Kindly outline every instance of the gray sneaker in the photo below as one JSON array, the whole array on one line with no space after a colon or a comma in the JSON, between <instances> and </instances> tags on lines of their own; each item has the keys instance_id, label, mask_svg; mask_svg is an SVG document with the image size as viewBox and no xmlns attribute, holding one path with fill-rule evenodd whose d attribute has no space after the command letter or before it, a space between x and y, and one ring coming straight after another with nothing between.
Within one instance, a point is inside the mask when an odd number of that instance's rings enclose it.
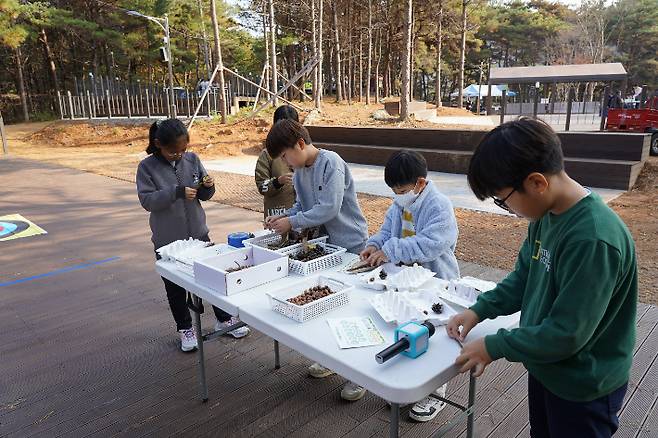
<instances>
[{"instance_id":1,"label":"gray sneaker","mask_svg":"<svg viewBox=\"0 0 658 438\"><path fill-rule=\"evenodd\" d=\"M356 401L362 398L366 393L366 389L359 385L353 382L347 382L341 391L341 398L348 401Z\"/></svg>"},{"instance_id":2,"label":"gray sneaker","mask_svg":"<svg viewBox=\"0 0 658 438\"><path fill-rule=\"evenodd\" d=\"M313 363L312 365L308 367L308 372L311 377L318 378L324 378L329 376L335 374L335 372L325 367L324 367L318 363Z\"/></svg>"}]
</instances>

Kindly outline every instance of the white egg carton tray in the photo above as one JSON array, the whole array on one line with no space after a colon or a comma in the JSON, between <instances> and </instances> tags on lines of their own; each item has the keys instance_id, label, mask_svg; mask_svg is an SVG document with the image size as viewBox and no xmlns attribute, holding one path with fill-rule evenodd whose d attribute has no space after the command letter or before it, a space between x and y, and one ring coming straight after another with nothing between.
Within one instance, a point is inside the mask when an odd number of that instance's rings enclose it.
<instances>
[{"instance_id":1,"label":"white egg carton tray","mask_svg":"<svg viewBox=\"0 0 658 438\"><path fill-rule=\"evenodd\" d=\"M477 301L477 297L482 293L492 289L496 286L495 282L488 281L467 276L456 280L452 280L446 283L444 287L437 289L441 297L446 300L465 308L472 306Z\"/></svg>"},{"instance_id":2,"label":"white egg carton tray","mask_svg":"<svg viewBox=\"0 0 658 438\"><path fill-rule=\"evenodd\" d=\"M389 290L381 294L375 295L369 298L370 303L379 314L385 322L390 323L400 324L411 321L420 322L429 321L435 325L445 325L452 316L457 314L457 311L440 298L437 290L421 290L410 292L397 292ZM441 313L435 313L432 309L432 305L439 302L443 307Z\"/></svg>"}]
</instances>

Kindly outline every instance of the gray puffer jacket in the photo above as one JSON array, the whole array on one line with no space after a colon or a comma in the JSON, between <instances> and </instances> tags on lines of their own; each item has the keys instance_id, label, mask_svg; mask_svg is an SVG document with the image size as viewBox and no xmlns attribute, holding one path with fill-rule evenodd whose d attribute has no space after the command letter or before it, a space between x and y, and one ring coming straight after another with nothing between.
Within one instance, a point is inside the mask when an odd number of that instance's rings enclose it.
<instances>
[{"instance_id":1,"label":"gray puffer jacket","mask_svg":"<svg viewBox=\"0 0 658 438\"><path fill-rule=\"evenodd\" d=\"M174 241L190 237L198 239L204 238L208 233L205 213L199 200L207 201L215 194L215 186L208 188L202 185L202 180L207 173L197 155L191 152L186 152L181 160L177 161L174 166L158 153L149 156L140 162L137 170L136 181L139 200L144 209L151 213L149 221L152 233L152 240L156 249ZM198 188L196 199L192 200L185 199L185 187Z\"/></svg>"}]
</instances>

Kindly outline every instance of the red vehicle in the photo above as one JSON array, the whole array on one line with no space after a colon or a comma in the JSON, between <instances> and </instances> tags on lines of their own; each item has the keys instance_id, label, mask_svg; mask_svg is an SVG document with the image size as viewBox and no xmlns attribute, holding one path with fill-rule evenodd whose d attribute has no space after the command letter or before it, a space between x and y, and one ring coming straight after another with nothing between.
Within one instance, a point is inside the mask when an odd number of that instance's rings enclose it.
<instances>
[{"instance_id":1,"label":"red vehicle","mask_svg":"<svg viewBox=\"0 0 658 438\"><path fill-rule=\"evenodd\" d=\"M647 100L645 107L641 109L611 108L608 110L606 130L611 131L620 131L652 133L651 144L650 151L651 155L658 155L658 95Z\"/></svg>"}]
</instances>

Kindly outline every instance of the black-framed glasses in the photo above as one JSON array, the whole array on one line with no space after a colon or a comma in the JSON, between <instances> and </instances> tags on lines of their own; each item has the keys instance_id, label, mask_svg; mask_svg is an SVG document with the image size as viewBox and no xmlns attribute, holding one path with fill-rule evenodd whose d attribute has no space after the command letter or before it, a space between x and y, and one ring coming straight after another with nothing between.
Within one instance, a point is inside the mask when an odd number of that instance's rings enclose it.
<instances>
[{"instance_id":1,"label":"black-framed glasses","mask_svg":"<svg viewBox=\"0 0 658 438\"><path fill-rule=\"evenodd\" d=\"M499 199L495 197L493 197L493 201L495 205L509 212L513 212L510 208L506 203L506 202L509 198L516 190L516 188L513 188L511 192L503 199Z\"/></svg>"}]
</instances>

